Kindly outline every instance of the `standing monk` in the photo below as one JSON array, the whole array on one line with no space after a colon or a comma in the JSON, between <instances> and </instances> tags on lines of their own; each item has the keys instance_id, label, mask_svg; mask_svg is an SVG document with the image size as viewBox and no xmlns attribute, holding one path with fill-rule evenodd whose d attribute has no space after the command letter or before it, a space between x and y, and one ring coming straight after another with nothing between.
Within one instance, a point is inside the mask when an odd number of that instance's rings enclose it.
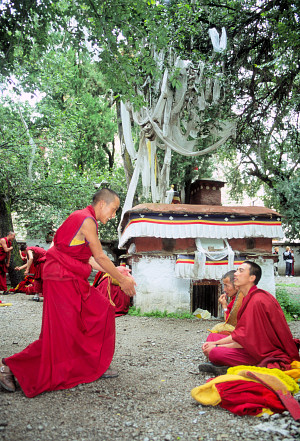
<instances>
[{"instance_id":1,"label":"standing monk","mask_svg":"<svg viewBox=\"0 0 300 441\"><path fill-rule=\"evenodd\" d=\"M11 392L15 391L14 376L18 381L21 387L27 397L33 397L43 392L47 391L71 388L81 383L93 382L103 376L116 376L109 368L114 353L115 335L115 320L114 309L109 300L87 282L94 262L119 282L122 289L129 296L135 295L135 283L133 278L123 275L103 252L98 236L98 221L105 224L116 215L120 203L118 195L110 189L102 189L94 195L92 205L71 214L56 232L53 246L47 251L44 269L44 295L42 327L40 337L21 352L2 360L0 367L0 382L5 389Z\"/></svg>"},{"instance_id":2,"label":"standing monk","mask_svg":"<svg viewBox=\"0 0 300 441\"><path fill-rule=\"evenodd\" d=\"M11 252L13 248L12 245L12 241L13 241L15 237L15 233L13 232L9 232L7 236L8 237L1 238L0 241L0 291L4 291L5 294L7 292L6 273L8 272L8 268L10 263Z\"/></svg>"},{"instance_id":3,"label":"standing monk","mask_svg":"<svg viewBox=\"0 0 300 441\"><path fill-rule=\"evenodd\" d=\"M237 324L235 329L229 337L221 338L216 333L216 340L204 343L202 348L204 353L213 364L220 366L252 365L272 368L278 368L282 370L290 370L292 361L300 361L299 352L279 303L270 293L256 287L261 277L261 267L254 262L250 261L246 261L239 266L235 274L234 281L235 286L242 292L244 298L237 316Z\"/></svg>"}]
</instances>

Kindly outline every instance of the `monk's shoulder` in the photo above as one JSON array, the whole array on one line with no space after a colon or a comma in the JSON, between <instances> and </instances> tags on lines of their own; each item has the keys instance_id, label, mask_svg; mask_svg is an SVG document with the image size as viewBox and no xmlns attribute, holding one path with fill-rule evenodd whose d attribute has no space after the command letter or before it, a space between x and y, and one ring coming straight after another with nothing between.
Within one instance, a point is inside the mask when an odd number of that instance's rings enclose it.
<instances>
[{"instance_id":1,"label":"monk's shoulder","mask_svg":"<svg viewBox=\"0 0 300 441\"><path fill-rule=\"evenodd\" d=\"M257 290L256 292L252 293L251 302L252 306L255 307L264 307L264 308L268 307L268 308L272 307L276 307L278 306L278 302L274 296L268 292L263 290Z\"/></svg>"}]
</instances>

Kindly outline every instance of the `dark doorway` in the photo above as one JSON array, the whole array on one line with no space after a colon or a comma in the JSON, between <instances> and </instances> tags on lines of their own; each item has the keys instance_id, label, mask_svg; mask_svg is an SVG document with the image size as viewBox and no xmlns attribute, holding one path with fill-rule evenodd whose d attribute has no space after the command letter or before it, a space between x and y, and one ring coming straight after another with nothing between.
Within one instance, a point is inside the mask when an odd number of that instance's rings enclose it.
<instances>
[{"instance_id":1,"label":"dark doorway","mask_svg":"<svg viewBox=\"0 0 300 441\"><path fill-rule=\"evenodd\" d=\"M210 312L212 316L217 317L219 316L218 309L218 298L221 293L221 285L219 281L211 280L205 280L201 281L197 281L193 282L192 298L191 300L192 312L199 308L206 310Z\"/></svg>"}]
</instances>

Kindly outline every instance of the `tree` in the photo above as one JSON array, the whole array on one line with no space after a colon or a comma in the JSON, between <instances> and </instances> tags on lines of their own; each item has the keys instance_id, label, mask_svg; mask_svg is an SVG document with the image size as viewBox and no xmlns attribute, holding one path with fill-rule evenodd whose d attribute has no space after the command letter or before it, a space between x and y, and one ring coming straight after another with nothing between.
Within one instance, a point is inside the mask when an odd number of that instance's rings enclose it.
<instances>
[{"instance_id":1,"label":"tree","mask_svg":"<svg viewBox=\"0 0 300 441\"><path fill-rule=\"evenodd\" d=\"M258 185L263 185L266 193L265 202L280 211L284 216L284 223L290 238L299 237L300 212L296 209L297 201L289 196L299 184L299 163L300 159L299 128L299 87L300 83L299 66L299 12L295 2L288 0L282 1L265 1L261 2L249 1L245 4L238 2L231 2L232 9L228 8L227 13L220 16L219 21L227 27L231 46L225 66L231 80L230 100L238 116L236 140L231 140L231 149L223 153L233 164L227 175L227 180L232 183L233 192L237 197L243 188L249 193L257 190ZM233 27L233 19L239 12L239 19Z\"/></svg>"},{"instance_id":2,"label":"tree","mask_svg":"<svg viewBox=\"0 0 300 441\"><path fill-rule=\"evenodd\" d=\"M212 67L211 78L221 69L223 76L222 115L212 112L207 118L236 118L237 124L236 140L229 141L217 160L234 162L228 171L227 181L231 180L235 195L238 187L253 191L261 181L267 189L267 202L286 214L293 211L285 192L279 191L287 185L290 190L296 186L299 163L299 140L297 135L299 127L299 14L296 3L292 0L247 0L243 2L236 0L226 0L221 3L216 0L171 1L166 2L129 0L125 2L106 0L81 0L77 2L43 2L43 7L39 8L38 2L31 2L26 14L16 5L14 15L10 10L1 16L0 27L6 31L1 41L2 57L6 62L6 70L13 69L17 62L23 65L34 54L36 60L41 53L47 51L48 38L43 28L38 36L39 23L44 23L46 31L60 31L76 50L84 47L89 40L106 83L113 91L113 96L128 100L138 109L145 99L135 92L155 83L162 77L162 70L158 68L153 48L158 52L171 48L183 60L189 60L194 63L204 59ZM216 27L219 32L224 25L227 31L229 47L226 53L211 53L212 45L206 34L210 28ZM173 79L176 83L176 71ZM18 35L22 30L23 36Z\"/></svg>"}]
</instances>

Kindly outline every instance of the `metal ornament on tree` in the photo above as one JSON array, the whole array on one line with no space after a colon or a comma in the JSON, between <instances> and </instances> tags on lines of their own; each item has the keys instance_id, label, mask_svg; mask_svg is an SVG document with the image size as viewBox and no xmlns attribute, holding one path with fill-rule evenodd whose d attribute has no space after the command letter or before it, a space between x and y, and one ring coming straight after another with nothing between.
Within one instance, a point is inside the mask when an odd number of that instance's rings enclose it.
<instances>
[{"instance_id":1,"label":"metal ornament on tree","mask_svg":"<svg viewBox=\"0 0 300 441\"><path fill-rule=\"evenodd\" d=\"M182 60L170 51L166 60L163 52L154 55L158 68L162 70L164 61L168 66L172 66L172 70L165 68L162 80L148 88L146 87L151 81L147 79L142 89L147 92L138 91L143 97L148 106L144 106L136 112L130 102L121 103L121 115L125 145L131 159L135 164L134 172L128 190L126 199L123 208L122 219L124 213L132 207L133 200L140 174L142 175L143 195L148 196L150 188L153 202L166 203L166 191L169 187L169 178L171 162L171 152L174 151L185 156L200 156L212 152L222 145L230 136L234 136L235 130L235 123L226 121L219 121L203 128L203 112L208 106L216 105L220 101L221 93L221 74L217 74L214 78L205 78L204 73L205 64L201 60L196 67L191 61ZM223 27L221 39L216 29L210 29L209 32L215 52L222 52L226 47L226 33ZM131 120L140 128L140 139L138 152L135 151L131 128ZM210 136L214 141L210 146L200 150L194 150L199 141ZM160 169L156 153L158 148L165 151L164 160ZM175 88L171 86L175 74L176 81L181 83L181 88Z\"/></svg>"}]
</instances>

